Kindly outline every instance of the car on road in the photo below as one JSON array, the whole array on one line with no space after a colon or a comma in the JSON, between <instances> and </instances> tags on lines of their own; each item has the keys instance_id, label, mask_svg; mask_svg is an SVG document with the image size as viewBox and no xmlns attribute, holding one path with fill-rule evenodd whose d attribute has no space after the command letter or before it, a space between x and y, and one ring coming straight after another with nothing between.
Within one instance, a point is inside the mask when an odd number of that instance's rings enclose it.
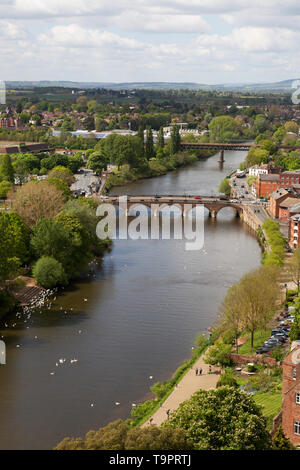
<instances>
[{"instance_id":1,"label":"car on road","mask_svg":"<svg viewBox=\"0 0 300 470\"><path fill-rule=\"evenodd\" d=\"M194 199L200 200L203 199L199 196L194 196Z\"/></svg>"},{"instance_id":2,"label":"car on road","mask_svg":"<svg viewBox=\"0 0 300 470\"><path fill-rule=\"evenodd\" d=\"M109 197L104 195L102 195L101 194L100 199L105 200L109 199Z\"/></svg>"},{"instance_id":3,"label":"car on road","mask_svg":"<svg viewBox=\"0 0 300 470\"><path fill-rule=\"evenodd\" d=\"M231 199L230 202L233 203L238 203L238 200L236 199Z\"/></svg>"}]
</instances>

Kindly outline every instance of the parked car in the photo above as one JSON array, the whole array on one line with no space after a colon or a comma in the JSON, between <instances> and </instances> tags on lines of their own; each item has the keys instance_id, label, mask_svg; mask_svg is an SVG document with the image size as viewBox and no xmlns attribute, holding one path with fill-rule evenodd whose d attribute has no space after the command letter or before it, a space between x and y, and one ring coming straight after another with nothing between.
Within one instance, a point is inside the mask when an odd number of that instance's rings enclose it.
<instances>
[{"instance_id":1,"label":"parked car","mask_svg":"<svg viewBox=\"0 0 300 470\"><path fill-rule=\"evenodd\" d=\"M194 196L194 200L195 199L201 200L202 198L199 196Z\"/></svg>"}]
</instances>

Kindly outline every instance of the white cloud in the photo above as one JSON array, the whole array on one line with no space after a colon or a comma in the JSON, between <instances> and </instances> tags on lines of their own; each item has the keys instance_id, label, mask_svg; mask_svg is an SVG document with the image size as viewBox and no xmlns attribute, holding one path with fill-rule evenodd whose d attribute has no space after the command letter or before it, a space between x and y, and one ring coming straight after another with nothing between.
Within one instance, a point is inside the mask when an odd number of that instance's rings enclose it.
<instances>
[{"instance_id":1,"label":"white cloud","mask_svg":"<svg viewBox=\"0 0 300 470\"><path fill-rule=\"evenodd\" d=\"M300 15L300 0L264 0L253 0L249 3L245 0L43 0L0 0L0 63L10 79L34 79L45 78L79 80L119 81L154 80L213 82L234 81L255 81L285 78L291 74L300 75L298 68L300 56L297 47L300 37L298 30Z\"/></svg>"}]
</instances>

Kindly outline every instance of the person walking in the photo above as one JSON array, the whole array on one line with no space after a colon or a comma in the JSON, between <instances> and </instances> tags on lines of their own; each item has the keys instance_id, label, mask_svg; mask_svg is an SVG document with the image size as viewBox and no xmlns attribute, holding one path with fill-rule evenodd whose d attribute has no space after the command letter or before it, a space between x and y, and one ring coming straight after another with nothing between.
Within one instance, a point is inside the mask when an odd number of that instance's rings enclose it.
<instances>
[{"instance_id":1,"label":"person walking","mask_svg":"<svg viewBox=\"0 0 300 470\"><path fill-rule=\"evenodd\" d=\"M195 373L197 377L198 374L198 368L196 368Z\"/></svg>"},{"instance_id":2,"label":"person walking","mask_svg":"<svg viewBox=\"0 0 300 470\"><path fill-rule=\"evenodd\" d=\"M212 369L210 364L209 369L209 374L213 373L212 372Z\"/></svg>"},{"instance_id":3,"label":"person walking","mask_svg":"<svg viewBox=\"0 0 300 470\"><path fill-rule=\"evenodd\" d=\"M199 375L202 375L202 368L200 368L199 371Z\"/></svg>"},{"instance_id":4,"label":"person walking","mask_svg":"<svg viewBox=\"0 0 300 470\"><path fill-rule=\"evenodd\" d=\"M166 412L168 419L169 419L170 410L169 408Z\"/></svg>"}]
</instances>

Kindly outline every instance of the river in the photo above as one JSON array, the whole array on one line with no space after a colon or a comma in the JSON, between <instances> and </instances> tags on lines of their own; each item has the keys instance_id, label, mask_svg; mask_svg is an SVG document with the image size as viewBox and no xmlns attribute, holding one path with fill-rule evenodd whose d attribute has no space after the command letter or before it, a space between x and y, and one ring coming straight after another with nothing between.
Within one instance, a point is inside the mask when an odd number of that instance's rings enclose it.
<instances>
[{"instance_id":1,"label":"river","mask_svg":"<svg viewBox=\"0 0 300 470\"><path fill-rule=\"evenodd\" d=\"M51 448L65 436L81 436L91 429L96 429L115 419L128 417L132 403L139 403L150 397L149 387L155 381L168 379L185 358L189 358L195 336L213 324L226 289L248 271L260 264L260 248L254 236L233 213L232 209L223 209L215 222L207 217L205 223L205 245L203 250L186 252L184 241L177 240L169 241L164 240L116 241L111 252L105 255L101 266L87 279L81 281L58 297L49 308L37 309L30 318L11 316L6 319L7 327L0 325L0 332L7 346L7 364L0 367L0 449L34 449ZM218 167L217 155L161 177L137 182L125 187L113 189L115 194L211 194L216 192L220 180L244 159L245 152L225 152L225 162L223 170ZM61 365L59 359L67 359Z\"/></svg>"}]
</instances>

